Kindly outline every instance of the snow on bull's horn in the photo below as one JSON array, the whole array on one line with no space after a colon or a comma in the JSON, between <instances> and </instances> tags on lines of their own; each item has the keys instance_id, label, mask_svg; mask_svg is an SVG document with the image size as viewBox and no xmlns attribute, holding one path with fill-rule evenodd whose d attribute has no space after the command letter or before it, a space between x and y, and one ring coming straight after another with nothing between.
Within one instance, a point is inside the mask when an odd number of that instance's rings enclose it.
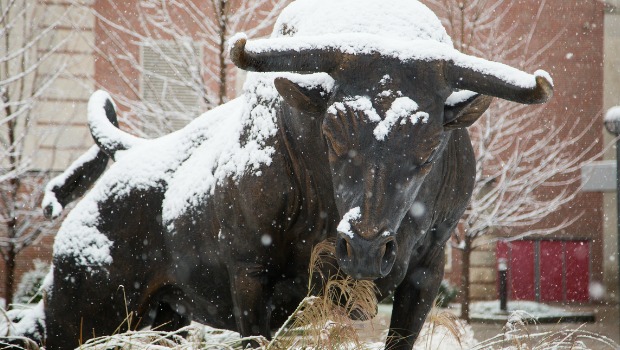
<instances>
[{"instance_id":1,"label":"snow on bull's horn","mask_svg":"<svg viewBox=\"0 0 620 350\"><path fill-rule=\"evenodd\" d=\"M455 89L464 89L521 103L541 103L547 101L553 94L553 84L547 72L538 71L533 75L503 64L466 55L454 49L452 42L436 15L427 7L418 1L404 0L379 1L375 0L296 0L284 9L277 20L271 38L247 41L245 35L237 35L232 38L230 45L231 60L241 69L262 72L325 72L337 79L339 74L346 74L345 64L370 58L374 55L400 60L404 67L424 64L443 73L449 86Z\"/></svg>"},{"instance_id":2,"label":"snow on bull's horn","mask_svg":"<svg viewBox=\"0 0 620 350\"><path fill-rule=\"evenodd\" d=\"M336 34L313 37L288 37L264 39L249 41L244 38L238 38L231 48L231 59L239 68L251 71L266 72L272 71L276 72L289 71L313 73L318 72L330 73L336 78L342 72L338 68L343 64L350 65L352 61L361 60L378 53L383 57L398 58L404 66L420 64L428 64L430 69L439 69L445 72L447 82L453 89L463 89L516 102L529 104L546 102L553 94L553 85L550 77L545 71L538 71L533 75L503 64L463 54L445 44L427 40L399 41L367 34L356 34L340 35Z\"/></svg>"}]
</instances>

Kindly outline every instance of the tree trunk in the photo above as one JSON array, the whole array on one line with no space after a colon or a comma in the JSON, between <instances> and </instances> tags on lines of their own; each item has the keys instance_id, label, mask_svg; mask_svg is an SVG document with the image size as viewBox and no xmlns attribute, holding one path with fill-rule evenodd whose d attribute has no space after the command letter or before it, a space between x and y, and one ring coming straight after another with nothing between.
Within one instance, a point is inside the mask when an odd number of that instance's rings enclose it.
<instances>
[{"instance_id":1,"label":"tree trunk","mask_svg":"<svg viewBox=\"0 0 620 350\"><path fill-rule=\"evenodd\" d=\"M10 188L9 191L9 203L4 203L6 212L10 219L7 224L7 237L8 245L6 252L3 256L6 270L5 273L5 307L8 311L10 305L13 301L13 297L15 274L16 257L17 253L14 241L16 237L18 224L17 218L18 194L21 184L20 180L15 173L9 181ZM14 147L17 143L17 123L15 119L9 119L7 123L9 147ZM15 154L14 149L9 156L9 171L16 171L20 160L19 155ZM9 97L8 89L4 89L2 99L5 104L5 112L9 118L13 114L9 104L8 105Z\"/></svg>"},{"instance_id":2,"label":"tree trunk","mask_svg":"<svg viewBox=\"0 0 620 350\"><path fill-rule=\"evenodd\" d=\"M219 29L220 33L219 52L219 77L220 81L219 94L219 103L220 105L224 103L226 99L227 81L226 57L228 53L226 42L226 36L228 29L227 4L227 0L221 0L219 10Z\"/></svg>"},{"instance_id":3,"label":"tree trunk","mask_svg":"<svg viewBox=\"0 0 620 350\"><path fill-rule=\"evenodd\" d=\"M461 302L461 318L469 323L470 319L470 268L471 246L471 238L465 236L464 241L465 245L462 251L461 276L462 299Z\"/></svg>"},{"instance_id":4,"label":"tree trunk","mask_svg":"<svg viewBox=\"0 0 620 350\"><path fill-rule=\"evenodd\" d=\"M13 301L15 278L16 255L15 251L11 245L8 251L6 256L5 265L6 269L5 274L5 302L6 304L4 308L8 310L10 306Z\"/></svg>"}]
</instances>

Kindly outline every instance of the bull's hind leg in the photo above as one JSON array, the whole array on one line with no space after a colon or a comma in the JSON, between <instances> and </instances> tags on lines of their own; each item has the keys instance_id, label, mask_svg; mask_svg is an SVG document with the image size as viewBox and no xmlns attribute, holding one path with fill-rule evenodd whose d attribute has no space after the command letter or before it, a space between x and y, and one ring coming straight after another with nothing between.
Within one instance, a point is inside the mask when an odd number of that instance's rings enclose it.
<instances>
[{"instance_id":1,"label":"bull's hind leg","mask_svg":"<svg viewBox=\"0 0 620 350\"><path fill-rule=\"evenodd\" d=\"M116 279L111 277L104 267L90 268L58 259L55 259L53 282L46 294L45 305L45 318L47 339L46 346L47 350L68 349L74 349L89 339L99 336L112 334L117 330L127 330L128 325L125 321L127 317L126 306L130 311L132 306L127 306L124 288L119 286Z\"/></svg>"},{"instance_id":2,"label":"bull's hind leg","mask_svg":"<svg viewBox=\"0 0 620 350\"><path fill-rule=\"evenodd\" d=\"M409 270L407 276L395 290L393 309L390 326L385 348L391 350L411 350L434 303L435 298L442 280L444 271L444 245L435 245L430 250L423 261L415 267Z\"/></svg>"},{"instance_id":3,"label":"bull's hind leg","mask_svg":"<svg viewBox=\"0 0 620 350\"><path fill-rule=\"evenodd\" d=\"M271 309L269 300L271 296L272 292L265 283L266 278L265 273L265 268L258 264L246 263L238 263L233 267L229 268L231 284L231 291L233 299L234 308L233 312L239 333L243 336L260 335L270 339L270 329Z\"/></svg>"},{"instance_id":4,"label":"bull's hind leg","mask_svg":"<svg viewBox=\"0 0 620 350\"><path fill-rule=\"evenodd\" d=\"M148 319L152 318L151 327L152 329L165 332L174 331L186 326L190 325L192 318L192 314L193 306L181 289L171 286L164 286L153 296L150 305Z\"/></svg>"}]
</instances>

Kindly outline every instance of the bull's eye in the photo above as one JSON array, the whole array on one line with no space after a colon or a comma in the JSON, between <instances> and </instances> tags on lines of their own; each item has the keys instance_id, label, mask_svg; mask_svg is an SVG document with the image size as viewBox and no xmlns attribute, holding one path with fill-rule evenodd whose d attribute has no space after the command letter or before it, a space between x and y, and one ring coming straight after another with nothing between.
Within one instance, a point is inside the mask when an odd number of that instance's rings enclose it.
<instances>
[{"instance_id":1,"label":"bull's eye","mask_svg":"<svg viewBox=\"0 0 620 350\"><path fill-rule=\"evenodd\" d=\"M420 173L425 175L429 173L432 168L433 163L431 162L433 161L428 161L424 163L419 167L419 171Z\"/></svg>"}]
</instances>

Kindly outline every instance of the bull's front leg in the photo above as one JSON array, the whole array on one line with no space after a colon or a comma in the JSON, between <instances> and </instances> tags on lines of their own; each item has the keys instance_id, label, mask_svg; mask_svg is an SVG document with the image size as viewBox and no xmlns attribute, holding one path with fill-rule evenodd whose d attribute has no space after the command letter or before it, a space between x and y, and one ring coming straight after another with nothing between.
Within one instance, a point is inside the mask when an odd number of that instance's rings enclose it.
<instances>
[{"instance_id":1,"label":"bull's front leg","mask_svg":"<svg viewBox=\"0 0 620 350\"><path fill-rule=\"evenodd\" d=\"M244 337L255 335L260 335L270 339L270 326L271 308L269 303L271 292L267 282L265 267L259 264L249 262L237 261L229 270L231 285L231 292L233 300L233 312L239 333Z\"/></svg>"},{"instance_id":2,"label":"bull's front leg","mask_svg":"<svg viewBox=\"0 0 620 350\"><path fill-rule=\"evenodd\" d=\"M421 263L410 267L406 277L397 288L394 295L394 301L391 321L385 348L391 350L411 350L433 305L443 277L444 269L444 244L437 244L430 249Z\"/></svg>"}]
</instances>

